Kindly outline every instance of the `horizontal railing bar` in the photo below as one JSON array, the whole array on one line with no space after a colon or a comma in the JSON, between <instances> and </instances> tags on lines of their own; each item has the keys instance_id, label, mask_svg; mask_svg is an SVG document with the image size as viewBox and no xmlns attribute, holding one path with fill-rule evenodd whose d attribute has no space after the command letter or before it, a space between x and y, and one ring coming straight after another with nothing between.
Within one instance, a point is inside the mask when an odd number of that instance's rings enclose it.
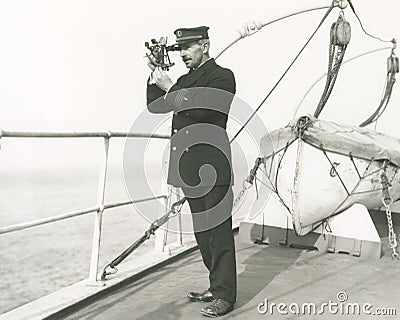
<instances>
[{"instance_id":1,"label":"horizontal railing bar","mask_svg":"<svg viewBox=\"0 0 400 320\"><path fill-rule=\"evenodd\" d=\"M167 196L165 195L161 195L159 196L151 197L134 200L135 201L130 200L119 202L108 204L104 205L104 209L109 209L113 208L130 204L135 203L145 202L147 201L159 199L163 198L167 198Z\"/></svg>"},{"instance_id":2,"label":"horizontal railing bar","mask_svg":"<svg viewBox=\"0 0 400 320\"><path fill-rule=\"evenodd\" d=\"M0 228L0 234L3 234L12 232L26 229L37 226L51 223L70 218L87 214L99 211L101 207L91 207L93 208L88 208L59 215L54 216L23 223L12 225ZM151 197L135 200L131 200L119 202L108 204L104 206L104 210L126 205L130 204L143 202L167 197L165 194L160 196Z\"/></svg>"},{"instance_id":3,"label":"horizontal railing bar","mask_svg":"<svg viewBox=\"0 0 400 320\"><path fill-rule=\"evenodd\" d=\"M0 130L0 138L6 137L15 138L84 138L101 137L106 138L117 137L146 138L170 139L169 135L158 134L152 133L142 133L120 132L105 131L93 132L34 132L12 131L8 131Z\"/></svg>"}]
</instances>

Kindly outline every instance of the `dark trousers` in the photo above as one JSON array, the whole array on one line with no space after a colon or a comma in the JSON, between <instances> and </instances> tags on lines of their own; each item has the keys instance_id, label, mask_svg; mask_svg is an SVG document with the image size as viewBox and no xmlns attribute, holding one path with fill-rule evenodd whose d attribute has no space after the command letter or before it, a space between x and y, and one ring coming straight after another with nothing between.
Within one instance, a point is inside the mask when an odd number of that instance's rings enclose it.
<instances>
[{"instance_id":1,"label":"dark trousers","mask_svg":"<svg viewBox=\"0 0 400 320\"><path fill-rule=\"evenodd\" d=\"M192 214L195 237L204 263L209 271L209 278L210 284L209 291L213 293L214 298L219 298L232 303L236 301L237 284L236 271L235 246L232 228L232 219L231 215L233 202L233 192L231 186L214 186L209 192L199 193L198 188L195 193L194 190L182 189L188 201Z\"/></svg>"}]
</instances>

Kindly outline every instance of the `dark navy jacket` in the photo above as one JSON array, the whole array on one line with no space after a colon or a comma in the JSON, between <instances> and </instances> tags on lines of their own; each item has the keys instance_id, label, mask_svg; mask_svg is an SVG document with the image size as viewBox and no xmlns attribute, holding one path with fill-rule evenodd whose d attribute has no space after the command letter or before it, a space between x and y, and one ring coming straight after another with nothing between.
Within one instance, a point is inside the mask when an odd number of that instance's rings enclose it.
<instances>
[{"instance_id":1,"label":"dark navy jacket","mask_svg":"<svg viewBox=\"0 0 400 320\"><path fill-rule=\"evenodd\" d=\"M236 90L235 78L231 70L221 67L215 63L214 59L210 59L195 70L191 69L188 73L180 77L167 94L155 85L147 84L147 106L149 111L153 113L164 113L173 112L172 127L170 147L170 157L168 173L168 183L177 187L196 186L229 185L233 184L231 153L229 141L226 131L226 125L232 100Z\"/></svg>"}]
</instances>

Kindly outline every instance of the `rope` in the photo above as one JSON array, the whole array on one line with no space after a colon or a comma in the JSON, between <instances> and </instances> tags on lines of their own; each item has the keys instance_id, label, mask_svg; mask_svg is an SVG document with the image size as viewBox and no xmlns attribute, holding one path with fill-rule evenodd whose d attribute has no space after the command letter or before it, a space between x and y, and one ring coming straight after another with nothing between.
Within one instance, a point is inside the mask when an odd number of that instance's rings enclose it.
<instances>
[{"instance_id":1,"label":"rope","mask_svg":"<svg viewBox=\"0 0 400 320\"><path fill-rule=\"evenodd\" d=\"M153 234L159 227L168 221L173 213L172 217L176 215L180 212L182 206L186 200L185 196L179 201L174 203L170 211L159 219L153 222L145 234L129 247L110 263L104 267L101 278L104 280L106 275L116 273L117 269L116 266L126 258L131 253ZM283 79L312 39L335 6L333 1L332 3L315 30L292 61L284 72L266 96L240 129L230 141L230 145L243 130L263 105ZM344 46L338 53L339 58L336 59L331 76L328 76L329 80L329 85L326 86L323 96L321 99L319 106L322 105L318 114L322 111L323 106L326 102L331 92L345 52L346 46ZM237 205L248 189L253 183L256 178L257 169L264 159L260 158L257 158L256 162L247 179L243 183L243 188L239 195L234 202L234 206ZM331 47L330 54L329 69L331 68L334 50ZM109 266L113 271L108 273L106 270ZM285 149L285 153L289 145L288 143ZM176 207L180 207L177 211ZM353 10L354 11L352 4L351 5ZM279 195L276 189L276 193Z\"/></svg>"},{"instance_id":2,"label":"rope","mask_svg":"<svg viewBox=\"0 0 400 320\"><path fill-rule=\"evenodd\" d=\"M286 153L290 145L296 141L298 140L296 139L289 141L292 139L289 139L284 147L273 153L271 161L271 164L269 173L268 175L265 167L265 170L261 170L267 178L271 186L268 186L265 182L260 179L256 177L256 179L268 189L275 193L277 197L278 197L280 202L287 210L292 216L292 222L293 220L293 215L290 209L283 200L280 195L278 189L277 184L279 168L281 167L281 164ZM278 167L278 170L275 176L275 180L274 183L271 179L271 175L273 162L275 155L281 152L282 151L283 151L283 153L279 160L277 167ZM297 236L297 232L295 228L293 228L295 232ZM287 228L287 234L288 232L288 226ZM287 242L287 237L286 239L286 244ZM265 162L264 160L264 164L265 166Z\"/></svg>"},{"instance_id":3,"label":"rope","mask_svg":"<svg viewBox=\"0 0 400 320\"><path fill-rule=\"evenodd\" d=\"M395 77L396 72L388 72L385 83L385 87L384 94L379 105L373 114L359 125L360 127L364 127L378 120L386 109L390 100L394 84L396 80Z\"/></svg>"},{"instance_id":4,"label":"rope","mask_svg":"<svg viewBox=\"0 0 400 320\"><path fill-rule=\"evenodd\" d=\"M328 75L327 71L326 73L323 74L316 80L314 82L306 92L298 104L292 118L292 122L295 119L298 112L302 104L308 95L312 90L324 77ZM364 56L381 51L386 50L392 49L392 47L382 47L384 48L379 48L368 51L357 55L342 62L342 66L352 61Z\"/></svg>"},{"instance_id":5,"label":"rope","mask_svg":"<svg viewBox=\"0 0 400 320\"><path fill-rule=\"evenodd\" d=\"M349 156L351 161L354 167L359 178L361 178L361 176L357 167L354 160L352 153L350 151Z\"/></svg>"},{"instance_id":6,"label":"rope","mask_svg":"<svg viewBox=\"0 0 400 320\"><path fill-rule=\"evenodd\" d=\"M340 68L342 64L347 45L350 39L350 26L343 17L343 12L341 12L337 21L331 25L330 36L329 57L327 79L324 90L321 97L314 115L317 119L326 104L326 103L332 91L338 75Z\"/></svg>"},{"instance_id":7,"label":"rope","mask_svg":"<svg viewBox=\"0 0 400 320\"><path fill-rule=\"evenodd\" d=\"M325 156L329 162L331 166L331 170L333 170L336 174L336 175L339 179L349 197L350 195L350 194L343 180L337 170L335 165L334 165L328 156L326 151L323 147L323 145L320 145L320 148Z\"/></svg>"},{"instance_id":8,"label":"rope","mask_svg":"<svg viewBox=\"0 0 400 320\"><path fill-rule=\"evenodd\" d=\"M124 260L143 243L150 238L150 236L154 234L156 230L164 224L169 221L169 219L179 214L183 205L188 198L184 197L182 199L172 204L171 209L159 219L155 220L145 232L144 235L137 240L120 254L104 267L101 273L101 280L105 280L106 276L117 273L119 270L115 267L118 265ZM237 205L250 187L253 183L258 169L261 164L265 162L263 158L257 158L254 167L250 170L250 174L243 182L243 187L237 198L233 201L233 208ZM107 270L109 268L112 270Z\"/></svg>"},{"instance_id":9,"label":"rope","mask_svg":"<svg viewBox=\"0 0 400 320\"><path fill-rule=\"evenodd\" d=\"M250 116L243 126L242 126L232 139L231 142L236 138L247 125L263 105L276 88L286 75L301 54L315 35L332 10L334 6L333 2L331 6L328 10L323 17L319 24L315 30L303 46L299 52L292 61L282 75L275 84L256 109Z\"/></svg>"},{"instance_id":10,"label":"rope","mask_svg":"<svg viewBox=\"0 0 400 320\"><path fill-rule=\"evenodd\" d=\"M350 6L354 14L359 22L360 26L362 30L366 35L379 41L389 43L387 42L392 42L392 40L385 40L379 37L368 33L365 29L359 17L356 12L351 0L348 0Z\"/></svg>"},{"instance_id":11,"label":"rope","mask_svg":"<svg viewBox=\"0 0 400 320\"><path fill-rule=\"evenodd\" d=\"M230 145L233 142L254 116L269 97L296 61L300 55L314 36L321 26L331 11L334 7L333 2L330 7L315 30L303 46L299 52L279 79L267 95L245 123L241 128L230 141ZM121 262L131 253L142 243L149 238L152 230L153 224L151 226L141 238L128 248L119 256L115 259L103 269L102 279L104 279L107 274L112 274L116 272L107 273L105 268L110 267L116 270L115 266ZM233 205L235 206L239 203L241 199L245 194L247 190L252 184L257 170L262 161L258 161L262 158L257 158L255 167L251 171L249 177L244 181L242 189L238 196L234 201ZM173 204L173 206L178 204L182 205L187 200L184 196L180 201ZM167 213L166 215L166 219L163 223L169 220ZM248 185L245 185L247 181Z\"/></svg>"},{"instance_id":12,"label":"rope","mask_svg":"<svg viewBox=\"0 0 400 320\"><path fill-rule=\"evenodd\" d=\"M308 9L302 10L298 12L292 13L279 18L275 19L271 21L261 23L259 22L248 22L241 30L237 30L239 31L239 35L230 43L217 54L215 56L215 60L216 60L225 52L236 43L240 40L247 36L249 36L253 34L262 28L266 26L291 17L301 14L306 13L313 11L330 8L328 7L330 6L322 6L324 7L319 7Z\"/></svg>"},{"instance_id":13,"label":"rope","mask_svg":"<svg viewBox=\"0 0 400 320\"><path fill-rule=\"evenodd\" d=\"M107 275L116 273L117 271L116 265L117 265L121 262L138 247L153 234L156 229L157 229L169 219L170 214L173 209L159 219L154 222L141 238L140 238L133 244L129 247L110 263L103 268L101 279L104 280ZM286 70L277 82L258 107L249 118L246 122L230 141L230 145L231 144L254 116L272 93L287 73L319 29L331 11L334 7L333 2L316 29ZM247 189L251 186L254 180L258 167L262 162L263 158L258 158L255 165L251 171L249 176L243 183L243 187L239 195L234 201L234 206L237 205L245 194ZM179 201L172 205L173 207L178 205L181 207L186 200L186 197L184 197ZM114 271L107 272L106 270L109 266Z\"/></svg>"},{"instance_id":14,"label":"rope","mask_svg":"<svg viewBox=\"0 0 400 320\"><path fill-rule=\"evenodd\" d=\"M253 185L254 181L256 178L257 171L259 167L263 162L264 164L264 158L258 157L260 158L257 158L253 167L250 171L249 176L244 180L242 185L242 189L239 193L239 194L236 198L233 203L233 207L236 207L246 193L249 188Z\"/></svg>"},{"instance_id":15,"label":"rope","mask_svg":"<svg viewBox=\"0 0 400 320\"><path fill-rule=\"evenodd\" d=\"M313 224L312 230L314 230L328 219L333 217L339 214L338 210L348 201L350 197L360 194L365 194L382 190L374 188L374 190L363 191L355 192L362 182L369 177L377 174L384 169L388 161L385 162L384 166L370 172L370 168L375 158L370 159L362 174L356 164L353 156L350 152L348 155L359 178L358 182L349 190L340 174L335 167L322 145L318 147L311 144L309 145L321 151L325 156L329 162L333 171L340 181L347 195L334 210L323 219L317 223ZM279 172L279 168L281 167L281 163L290 144L286 144L286 148L281 148L279 152L283 151L282 157L279 157L278 167L278 171L276 174L274 184L271 180L271 175L265 170L261 170L268 180L271 186L267 185L264 181L256 177L258 181L277 195L280 201L292 216L294 222L294 218L291 209L286 205L281 197L277 188L277 183ZM390 181L388 181L389 185L394 180L399 168L395 168L395 173ZM293 229L296 235L299 235L302 229L297 230L295 225L293 225ZM301 138L301 130L299 129L298 137ZM303 121L299 124L305 126Z\"/></svg>"}]
</instances>

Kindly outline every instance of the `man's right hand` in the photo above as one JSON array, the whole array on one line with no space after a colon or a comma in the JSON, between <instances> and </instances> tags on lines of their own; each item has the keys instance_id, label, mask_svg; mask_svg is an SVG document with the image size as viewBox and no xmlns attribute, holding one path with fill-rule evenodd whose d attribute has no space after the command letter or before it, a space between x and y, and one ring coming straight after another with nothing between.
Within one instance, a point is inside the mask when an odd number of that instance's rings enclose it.
<instances>
[{"instance_id":1,"label":"man's right hand","mask_svg":"<svg viewBox=\"0 0 400 320\"><path fill-rule=\"evenodd\" d=\"M167 92L168 92L171 87L172 87L173 83L171 79L167 74L161 67L157 67L153 73L152 74L152 79L155 84L161 89Z\"/></svg>"},{"instance_id":2,"label":"man's right hand","mask_svg":"<svg viewBox=\"0 0 400 320\"><path fill-rule=\"evenodd\" d=\"M152 54L148 54L146 55L148 59L148 60L147 64L149 68L153 71L157 68L156 60L154 56Z\"/></svg>"}]
</instances>

